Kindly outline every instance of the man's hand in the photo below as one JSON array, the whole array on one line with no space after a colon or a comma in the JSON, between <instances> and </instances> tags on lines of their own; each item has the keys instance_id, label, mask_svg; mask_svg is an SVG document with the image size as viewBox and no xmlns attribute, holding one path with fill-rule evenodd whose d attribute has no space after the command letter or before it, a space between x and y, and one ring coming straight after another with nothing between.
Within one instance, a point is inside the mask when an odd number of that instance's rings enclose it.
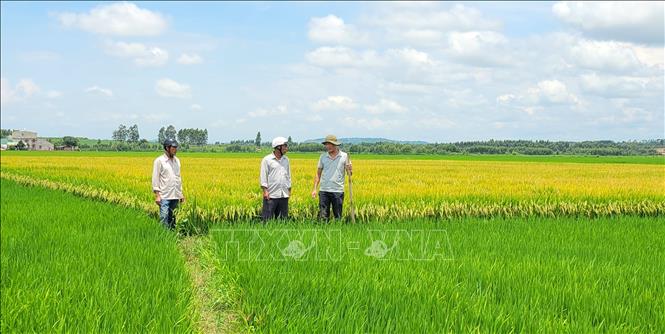
<instances>
[{"instance_id":1,"label":"man's hand","mask_svg":"<svg viewBox=\"0 0 665 334\"><path fill-rule=\"evenodd\" d=\"M158 192L157 194L156 192L155 202L157 205L161 205L161 197Z\"/></svg>"},{"instance_id":2,"label":"man's hand","mask_svg":"<svg viewBox=\"0 0 665 334\"><path fill-rule=\"evenodd\" d=\"M180 197L180 203L184 203L185 201L185 196L183 195L181 199Z\"/></svg>"},{"instance_id":3,"label":"man's hand","mask_svg":"<svg viewBox=\"0 0 665 334\"><path fill-rule=\"evenodd\" d=\"M312 198L316 198L317 192L316 190L313 190L311 194Z\"/></svg>"},{"instance_id":4,"label":"man's hand","mask_svg":"<svg viewBox=\"0 0 665 334\"><path fill-rule=\"evenodd\" d=\"M263 198L267 200L271 200L270 199L269 193L267 189L264 189L263 192Z\"/></svg>"},{"instance_id":5,"label":"man's hand","mask_svg":"<svg viewBox=\"0 0 665 334\"><path fill-rule=\"evenodd\" d=\"M349 164L346 166L347 172L350 175L352 175L352 166L353 165Z\"/></svg>"}]
</instances>

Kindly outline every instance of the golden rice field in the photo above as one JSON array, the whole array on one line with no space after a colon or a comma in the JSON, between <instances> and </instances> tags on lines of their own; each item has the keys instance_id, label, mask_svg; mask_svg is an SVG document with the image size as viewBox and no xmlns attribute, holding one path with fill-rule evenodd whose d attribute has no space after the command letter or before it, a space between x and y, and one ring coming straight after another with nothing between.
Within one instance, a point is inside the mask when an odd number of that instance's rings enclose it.
<instances>
[{"instance_id":1,"label":"golden rice field","mask_svg":"<svg viewBox=\"0 0 665 334\"><path fill-rule=\"evenodd\" d=\"M352 156L354 172L353 183L357 217L363 220L379 218L458 217L577 216L604 216L622 214L653 216L665 214L665 164L548 162L453 160L409 160ZM155 212L150 185L152 162L159 153L123 153L93 154L84 152L28 154L3 152L1 163L2 177L29 184L39 184ZM210 221L253 218L258 215L261 203L258 173L261 155L207 154L180 154L185 194L190 202L195 198L200 217ZM290 202L290 215L295 218L310 218L316 215L317 201L310 196L318 155L291 155L293 193Z\"/></svg>"}]
</instances>

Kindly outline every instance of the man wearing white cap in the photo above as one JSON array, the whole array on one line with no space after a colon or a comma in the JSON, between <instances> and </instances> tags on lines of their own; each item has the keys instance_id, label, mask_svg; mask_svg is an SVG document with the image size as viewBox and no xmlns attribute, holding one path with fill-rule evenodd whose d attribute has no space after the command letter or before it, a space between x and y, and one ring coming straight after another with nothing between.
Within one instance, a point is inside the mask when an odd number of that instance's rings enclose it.
<instances>
[{"instance_id":1,"label":"man wearing white cap","mask_svg":"<svg viewBox=\"0 0 665 334\"><path fill-rule=\"evenodd\" d=\"M265 223L268 219L279 218L288 218L288 201L291 191L291 176L289 159L285 156L288 150L287 139L283 137L277 137L272 140L273 153L264 157L261 163L260 174L260 184L263 191L263 201L262 218Z\"/></svg>"},{"instance_id":2,"label":"man wearing white cap","mask_svg":"<svg viewBox=\"0 0 665 334\"><path fill-rule=\"evenodd\" d=\"M352 168L350 160L347 153L341 151L339 148L340 143L334 135L328 135L322 143L324 144L327 152L321 154L318 164L317 171L314 182L314 188L311 194L314 199L317 194L317 189L320 183L319 196L319 218L328 220L330 216L330 210L332 205L333 216L337 219L341 218L344 195L344 187L345 171L352 175Z\"/></svg>"}]
</instances>

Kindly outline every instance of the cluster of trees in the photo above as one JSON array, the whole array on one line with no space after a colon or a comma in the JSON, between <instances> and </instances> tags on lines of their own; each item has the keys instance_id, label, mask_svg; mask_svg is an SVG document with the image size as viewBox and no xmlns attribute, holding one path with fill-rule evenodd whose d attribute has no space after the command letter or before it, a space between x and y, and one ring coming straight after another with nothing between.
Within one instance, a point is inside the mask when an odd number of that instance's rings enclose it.
<instances>
[{"instance_id":1,"label":"cluster of trees","mask_svg":"<svg viewBox=\"0 0 665 334\"><path fill-rule=\"evenodd\" d=\"M175 140L177 135L177 131L173 125L169 125L168 127L161 127L158 134L158 141L159 143L163 143L166 139L173 139Z\"/></svg>"},{"instance_id":2,"label":"cluster of trees","mask_svg":"<svg viewBox=\"0 0 665 334\"><path fill-rule=\"evenodd\" d=\"M207 129L200 129L187 128L177 131L177 139L180 144L187 145L206 145L208 140L208 133Z\"/></svg>"},{"instance_id":3,"label":"cluster of trees","mask_svg":"<svg viewBox=\"0 0 665 334\"><path fill-rule=\"evenodd\" d=\"M117 130L113 131L112 139L116 141L132 143L137 143L140 139L138 127L136 124L133 125L128 128L123 124L120 124Z\"/></svg>"},{"instance_id":4,"label":"cluster of trees","mask_svg":"<svg viewBox=\"0 0 665 334\"><path fill-rule=\"evenodd\" d=\"M189 145L206 145L208 141L208 133L207 129L203 129L185 128L178 130L172 125L168 125L170 126L160 128L157 139L159 143L163 143L167 139L175 139L182 145L188 146Z\"/></svg>"}]
</instances>

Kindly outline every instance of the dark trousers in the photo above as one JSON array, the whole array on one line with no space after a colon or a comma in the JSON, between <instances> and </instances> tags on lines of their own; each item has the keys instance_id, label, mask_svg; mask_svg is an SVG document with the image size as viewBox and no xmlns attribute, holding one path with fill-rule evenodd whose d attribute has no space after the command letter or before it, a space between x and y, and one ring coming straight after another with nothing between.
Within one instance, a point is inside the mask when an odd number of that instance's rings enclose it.
<instances>
[{"instance_id":1,"label":"dark trousers","mask_svg":"<svg viewBox=\"0 0 665 334\"><path fill-rule=\"evenodd\" d=\"M324 219L328 220L330 217L330 213L331 205L333 213L335 219L341 219L344 194L343 192L339 193L333 192L319 191L319 219Z\"/></svg>"},{"instance_id":2,"label":"dark trousers","mask_svg":"<svg viewBox=\"0 0 665 334\"><path fill-rule=\"evenodd\" d=\"M288 218L288 198L272 198L268 200L264 198L263 201L262 218L264 222L270 219L278 218L283 219Z\"/></svg>"},{"instance_id":3,"label":"dark trousers","mask_svg":"<svg viewBox=\"0 0 665 334\"><path fill-rule=\"evenodd\" d=\"M166 227L170 229L175 229L175 223L176 219L175 218L174 211L177 207L179 203L179 199L162 199L160 205L160 213L159 211L160 218L160 222Z\"/></svg>"}]
</instances>

